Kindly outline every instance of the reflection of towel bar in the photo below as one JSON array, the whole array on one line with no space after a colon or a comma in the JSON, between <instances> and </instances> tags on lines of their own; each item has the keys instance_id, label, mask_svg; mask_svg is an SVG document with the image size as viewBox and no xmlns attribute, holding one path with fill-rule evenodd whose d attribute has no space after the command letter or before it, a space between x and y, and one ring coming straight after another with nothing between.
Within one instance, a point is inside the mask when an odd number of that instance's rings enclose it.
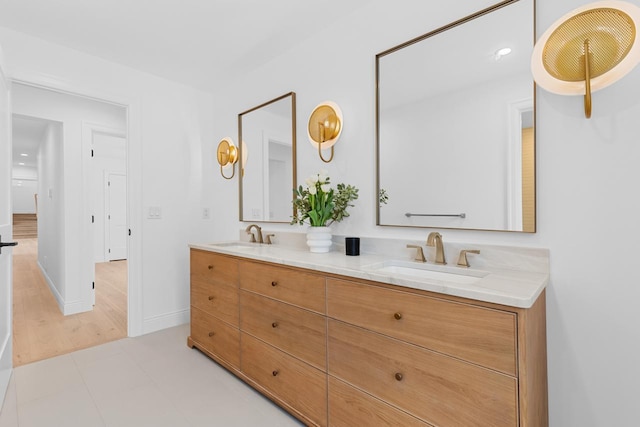
<instances>
[{"instance_id":1,"label":"reflection of towel bar","mask_svg":"<svg viewBox=\"0 0 640 427\"><path fill-rule=\"evenodd\" d=\"M421 217L453 217L466 218L466 213L454 214L422 214L406 213L405 216L408 217L418 216Z\"/></svg>"}]
</instances>

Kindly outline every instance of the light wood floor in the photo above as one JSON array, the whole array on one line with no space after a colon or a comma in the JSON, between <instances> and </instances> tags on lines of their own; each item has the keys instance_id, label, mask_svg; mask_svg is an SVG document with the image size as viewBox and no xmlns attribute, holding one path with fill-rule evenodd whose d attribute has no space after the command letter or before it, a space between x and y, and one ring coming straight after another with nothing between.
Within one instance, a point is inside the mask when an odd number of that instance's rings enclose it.
<instances>
[{"instance_id":1,"label":"light wood floor","mask_svg":"<svg viewBox=\"0 0 640 427\"><path fill-rule=\"evenodd\" d=\"M37 264L37 239L18 239L19 245L13 249L13 361L14 367L127 337L127 261L118 261L96 264L96 303L93 311L67 316L63 316Z\"/></svg>"}]
</instances>

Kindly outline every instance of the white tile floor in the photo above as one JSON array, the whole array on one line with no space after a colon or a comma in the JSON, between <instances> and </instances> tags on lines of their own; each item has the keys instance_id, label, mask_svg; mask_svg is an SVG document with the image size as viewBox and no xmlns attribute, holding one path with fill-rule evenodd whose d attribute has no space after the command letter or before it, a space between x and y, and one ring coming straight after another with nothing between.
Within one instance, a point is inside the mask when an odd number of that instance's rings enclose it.
<instances>
[{"instance_id":1,"label":"white tile floor","mask_svg":"<svg viewBox=\"0 0 640 427\"><path fill-rule=\"evenodd\" d=\"M94 426L141 427L147 426L160 427L218 426L225 427L272 426L276 427L301 426L298 421L198 351L185 346L190 326L184 325L140 337L128 338L85 350L18 367L14 371L0 417L0 427L90 427Z\"/></svg>"}]
</instances>

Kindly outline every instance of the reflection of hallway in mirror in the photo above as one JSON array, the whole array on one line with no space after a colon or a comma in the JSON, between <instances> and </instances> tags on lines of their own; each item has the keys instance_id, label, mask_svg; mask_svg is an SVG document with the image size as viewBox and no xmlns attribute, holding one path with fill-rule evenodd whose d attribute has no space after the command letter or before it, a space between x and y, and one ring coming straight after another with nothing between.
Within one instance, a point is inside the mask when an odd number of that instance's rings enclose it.
<instances>
[{"instance_id":1,"label":"reflection of hallway in mirror","mask_svg":"<svg viewBox=\"0 0 640 427\"><path fill-rule=\"evenodd\" d=\"M37 264L37 239L18 239L19 244L13 251L13 361L14 367L127 337L127 261L117 261L96 264L96 304L93 311L66 316L62 314Z\"/></svg>"}]
</instances>

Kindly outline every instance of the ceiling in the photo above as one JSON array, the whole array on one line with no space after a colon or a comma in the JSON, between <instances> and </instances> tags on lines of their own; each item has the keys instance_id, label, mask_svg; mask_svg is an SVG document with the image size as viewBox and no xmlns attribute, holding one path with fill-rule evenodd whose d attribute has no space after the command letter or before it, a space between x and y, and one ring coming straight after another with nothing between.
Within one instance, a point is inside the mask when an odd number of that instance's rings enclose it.
<instances>
[{"instance_id":1,"label":"ceiling","mask_svg":"<svg viewBox=\"0 0 640 427\"><path fill-rule=\"evenodd\" d=\"M299 0L32 0L0 0L0 26L31 35L118 63L206 90L213 90L217 80L240 74L259 66L286 52L305 39L329 27L339 18L371 2L373 0L324 0L320 3ZM327 11L340 11L340 13L324 13Z\"/></svg>"}]
</instances>

